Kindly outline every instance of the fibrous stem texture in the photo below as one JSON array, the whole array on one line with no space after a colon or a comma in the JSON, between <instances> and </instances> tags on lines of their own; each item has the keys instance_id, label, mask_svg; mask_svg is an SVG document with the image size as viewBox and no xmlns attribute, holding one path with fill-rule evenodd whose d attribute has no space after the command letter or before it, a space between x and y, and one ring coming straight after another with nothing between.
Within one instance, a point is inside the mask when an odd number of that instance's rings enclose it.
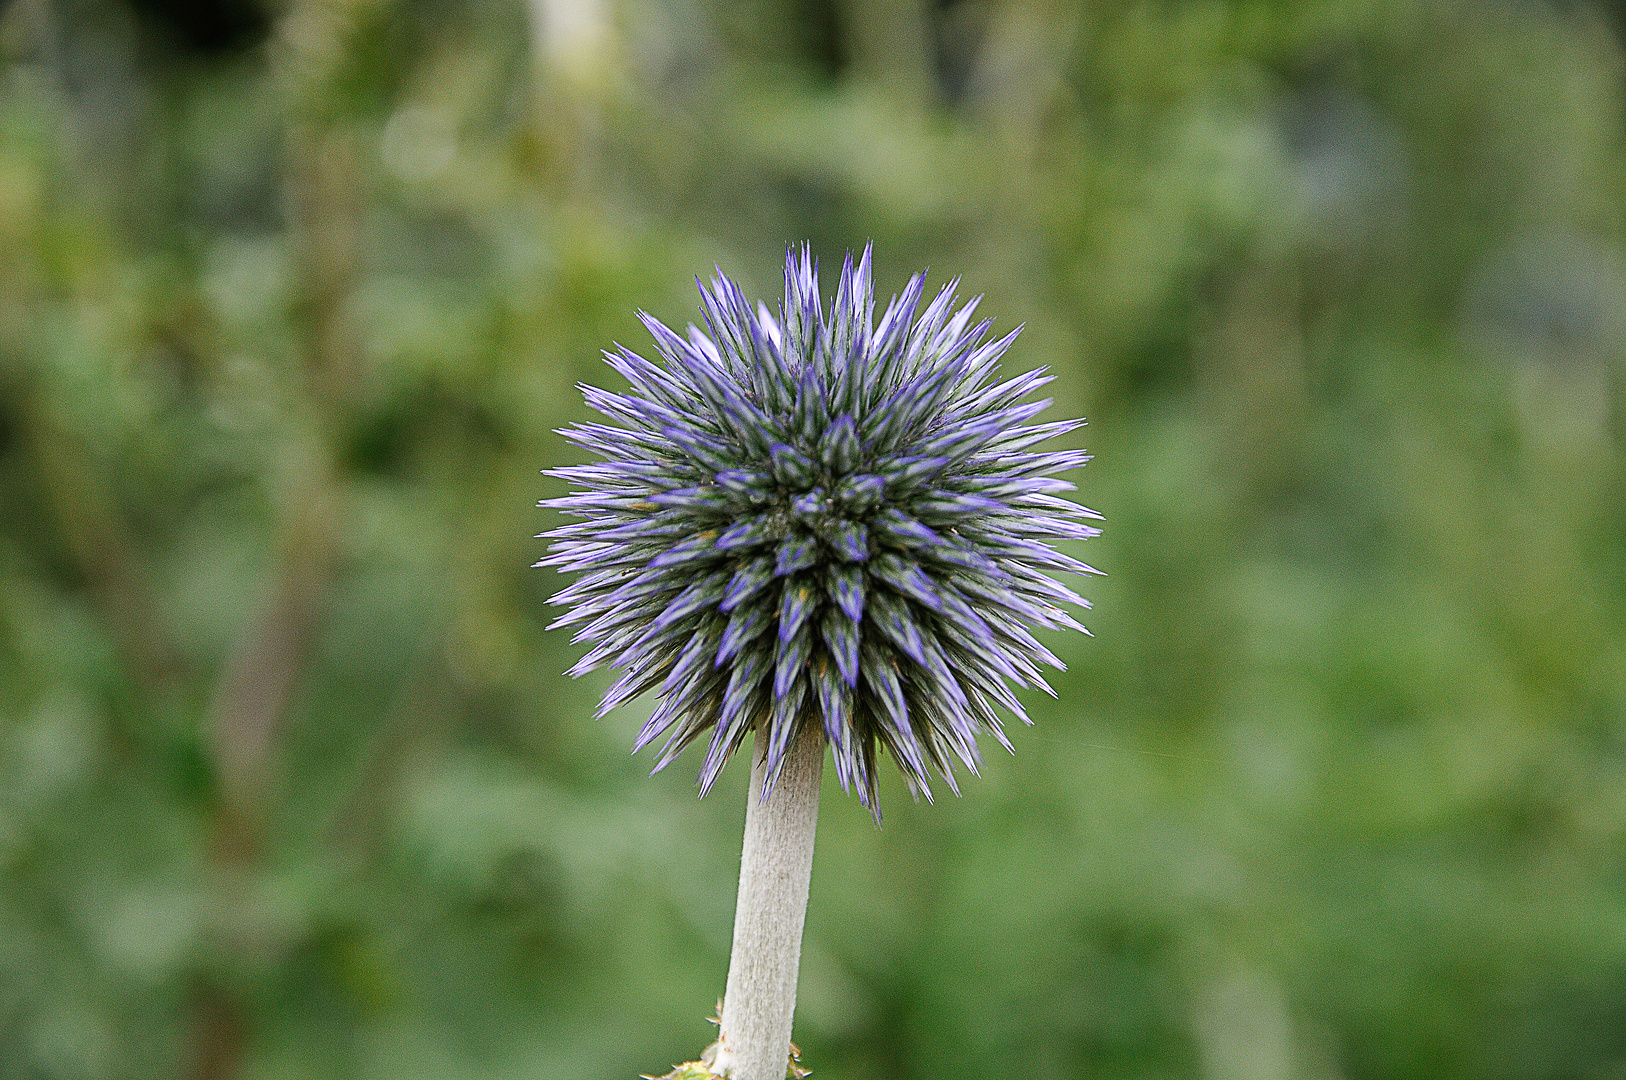
<instances>
[{"instance_id":1,"label":"fibrous stem texture","mask_svg":"<svg viewBox=\"0 0 1626 1080\"><path fill-rule=\"evenodd\" d=\"M753 729L766 729L765 799L799 730L820 724L841 783L876 813L877 748L894 757L911 789L930 798L927 773L934 769L957 791L952 762L978 770L977 734L988 733L1008 748L998 709L1028 721L1011 685L1048 688L1038 665L1063 666L1033 635L1032 627L1084 629L1061 606L1088 603L1049 574L1095 572L1051 545L1056 539L1093 537L1095 512L1057 496L1074 486L1054 476L1089 460L1083 451L1033 449L1083 422L1031 423L1051 402L1028 397L1051 379L1042 368L1000 382L999 362L1019 330L994 340L987 320L972 323L976 298L957 309L953 281L925 306L922 273L875 318L869 251L845 262L834 302L824 309L811 254L787 253L785 301L776 313L750 302L721 272L701 291L706 326L680 335L642 312L662 363L619 347L605 358L632 386L627 394L582 386L588 404L615 422L578 424L561 433L605 460L549 472L581 489L543 504L584 519L551 531L549 565L584 575L551 600L569 609L554 625L580 625L575 639L593 644L571 675L613 664L625 672L604 696L601 713L652 690L660 700L633 749L666 734L656 771L698 738L709 738L699 782L703 794Z\"/></svg>"}]
</instances>

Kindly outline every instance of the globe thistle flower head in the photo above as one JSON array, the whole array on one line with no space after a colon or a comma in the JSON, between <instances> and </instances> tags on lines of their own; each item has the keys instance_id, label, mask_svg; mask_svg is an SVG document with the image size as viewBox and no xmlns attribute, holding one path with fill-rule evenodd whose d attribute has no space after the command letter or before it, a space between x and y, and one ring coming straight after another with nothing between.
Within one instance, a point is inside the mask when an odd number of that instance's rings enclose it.
<instances>
[{"instance_id":1,"label":"globe thistle flower head","mask_svg":"<svg viewBox=\"0 0 1626 1080\"><path fill-rule=\"evenodd\" d=\"M927 772L936 770L957 793L953 761L978 772L977 735L987 733L1009 749L998 710L1030 722L1011 686L1049 689L1039 665L1064 666L1032 633L1032 627L1085 629L1060 605L1089 605L1050 573L1095 573L1050 542L1096 535L1094 512L1057 496L1074 486L1054 476L1089 460L1083 451L1033 449L1083 422L1030 423L1051 401L1026 399L1051 378L1041 369L999 382L998 362L1021 330L992 339L988 320L972 323L976 298L955 311L954 281L925 306L922 273L875 319L869 248L857 263L847 256L833 305L821 303L815 263L806 247L787 253L784 303L777 313L751 305L722 272L701 289L706 327L681 335L640 312L663 363L654 363L622 347L604 357L632 386L628 394L582 385L587 403L617 424L580 423L560 433L605 460L549 472L581 489L542 504L584 519L550 531L551 554L538 564L584 574L550 601L569 610L553 625L579 625L575 640L593 645L570 675L612 664L624 673L603 697L600 714L652 690L659 701L633 751L665 734L656 772L702 736L709 740L698 780L703 795L751 730L767 729L765 799L802 724L821 724L840 782L876 814L877 753L884 746L915 793L931 798Z\"/></svg>"}]
</instances>

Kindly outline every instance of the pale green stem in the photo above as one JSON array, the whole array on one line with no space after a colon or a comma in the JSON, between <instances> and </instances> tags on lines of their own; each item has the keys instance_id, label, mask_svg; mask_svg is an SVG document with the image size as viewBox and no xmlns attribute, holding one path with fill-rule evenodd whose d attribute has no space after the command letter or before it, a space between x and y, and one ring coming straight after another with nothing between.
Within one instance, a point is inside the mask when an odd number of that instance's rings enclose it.
<instances>
[{"instance_id":1,"label":"pale green stem","mask_svg":"<svg viewBox=\"0 0 1626 1080\"><path fill-rule=\"evenodd\" d=\"M787 1074L801 945L810 879L825 741L817 723L808 723L792 745L770 798L759 798L765 771L766 730L757 731L749 789L732 951L714 1071L730 1080L783 1080Z\"/></svg>"}]
</instances>

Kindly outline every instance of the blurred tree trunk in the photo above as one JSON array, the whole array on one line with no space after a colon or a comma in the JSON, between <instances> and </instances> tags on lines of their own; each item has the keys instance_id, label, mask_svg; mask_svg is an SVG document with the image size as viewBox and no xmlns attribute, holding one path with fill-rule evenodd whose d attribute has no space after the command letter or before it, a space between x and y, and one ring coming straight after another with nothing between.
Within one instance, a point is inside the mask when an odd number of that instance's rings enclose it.
<instances>
[{"instance_id":1,"label":"blurred tree trunk","mask_svg":"<svg viewBox=\"0 0 1626 1080\"><path fill-rule=\"evenodd\" d=\"M298 287L293 311L301 344L300 366L283 374L290 401L270 494L279 508L278 567L262 610L246 621L213 686L205 713L206 737L218 783L214 828L215 920L211 929L219 972L199 982L193 1071L198 1080L229 1080L238 1075L252 1034L231 974L267 944L245 938L236 921L260 858L278 796L278 746L285 734L288 710L317 634L341 563L346 501L339 452L346 410L355 406L362 379L360 347L347 313L360 268L361 173L356 133L342 119L343 104L331 85L357 12L344 5L309 0L285 15L281 74L292 116L285 138L287 201L291 208Z\"/></svg>"},{"instance_id":2,"label":"blurred tree trunk","mask_svg":"<svg viewBox=\"0 0 1626 1080\"><path fill-rule=\"evenodd\" d=\"M852 74L860 80L883 88L891 95L916 107L932 105L937 95L934 41L929 0L843 0L841 11L845 48Z\"/></svg>"},{"instance_id":3,"label":"blurred tree trunk","mask_svg":"<svg viewBox=\"0 0 1626 1080\"><path fill-rule=\"evenodd\" d=\"M596 175L604 107L613 79L615 39L606 0L528 0L526 7L529 18L536 75L538 133L542 143L544 171L558 194L567 199L579 197L591 189Z\"/></svg>"}]
</instances>

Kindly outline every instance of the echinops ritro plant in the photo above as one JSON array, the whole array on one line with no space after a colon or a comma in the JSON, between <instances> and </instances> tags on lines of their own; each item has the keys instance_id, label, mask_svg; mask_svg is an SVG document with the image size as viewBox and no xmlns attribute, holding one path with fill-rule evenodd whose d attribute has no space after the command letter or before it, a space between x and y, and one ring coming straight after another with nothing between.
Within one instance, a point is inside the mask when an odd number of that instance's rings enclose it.
<instances>
[{"instance_id":1,"label":"echinops ritro plant","mask_svg":"<svg viewBox=\"0 0 1626 1080\"><path fill-rule=\"evenodd\" d=\"M839 779L876 813L876 747L886 746L912 788L929 796L928 769L934 766L953 788L952 756L975 773L979 731L1006 744L996 706L1027 720L1008 683L1049 689L1037 665L1062 666L1028 627L1082 627L1060 605L1089 605L1048 573L1092 571L1046 541L1095 536L1095 512L1055 497L1074 486L1053 476L1088 461L1083 451L1038 452L1031 447L1081 426L1082 420L1030 425L1050 400L1024 400L1051 378L1041 369L998 384L991 379L1018 331L988 342L989 320L971 325L976 299L953 312L953 281L914 319L925 283L919 274L874 322L869 250L855 267L849 256L830 312L823 311L810 254L787 258L785 303L776 316L760 304L754 312L735 283L720 275L702 292L708 333L691 326L686 339L644 313L664 366L620 348L605 359L633 385L628 395L582 386L589 405L625 426L578 424L562 434L607 461L549 472L586 489L543 504L586 519L551 531L554 553L540 563L586 574L550 601L570 609L554 626L586 623L575 638L595 646L569 673L577 676L611 663L626 672L603 697L600 714L651 690L661 699L634 748L667 734L657 771L703 734L710 735L699 783L704 794L753 727L768 730L768 795L797 728L817 723L828 741Z\"/></svg>"},{"instance_id":2,"label":"echinops ritro plant","mask_svg":"<svg viewBox=\"0 0 1626 1080\"><path fill-rule=\"evenodd\" d=\"M1051 543L1096 536L1095 512L1058 496L1073 486L1055 476L1087 462L1084 451L1035 449L1083 421L1032 422L1051 402L1029 396L1052 378L1041 369L999 382L999 362L1020 331L991 339L989 321L972 322L977 299L956 309L953 281L916 315L925 294L921 273L875 318L869 252L845 262L833 304L824 308L810 251L787 252L784 302L777 312L756 306L721 272L701 290L706 327L680 335L644 313L660 364L620 347L604 357L632 386L626 394L583 385L588 404L616 422L577 424L561 434L605 460L549 472L581 489L542 504L583 519L553 530L546 564L584 575L551 599L590 649L570 675L612 664L624 672L602 699L600 714L651 691L659 699L633 750L665 735L656 771L701 737L708 740L698 782L703 795L753 730L757 737L735 944L715 1071L743 1078L737 969L758 967L765 940L743 942L754 842L810 865L818 776L827 742L840 784L877 815L877 751L884 746L912 790L929 798L933 770L956 792L955 761L977 773L979 733L1006 745L999 709L1028 721L1012 686L1049 689L1039 665L1063 665L1033 634L1033 627L1084 629L1063 607L1089 604L1050 574L1095 572ZM799 761L797 820L753 840L753 813L769 814L792 760ZM807 870L800 864L800 910L766 916L769 937L795 924L788 983L793 1002ZM789 1012L768 1040L782 1076L789 1039ZM782 984L752 993L785 996Z\"/></svg>"}]
</instances>

